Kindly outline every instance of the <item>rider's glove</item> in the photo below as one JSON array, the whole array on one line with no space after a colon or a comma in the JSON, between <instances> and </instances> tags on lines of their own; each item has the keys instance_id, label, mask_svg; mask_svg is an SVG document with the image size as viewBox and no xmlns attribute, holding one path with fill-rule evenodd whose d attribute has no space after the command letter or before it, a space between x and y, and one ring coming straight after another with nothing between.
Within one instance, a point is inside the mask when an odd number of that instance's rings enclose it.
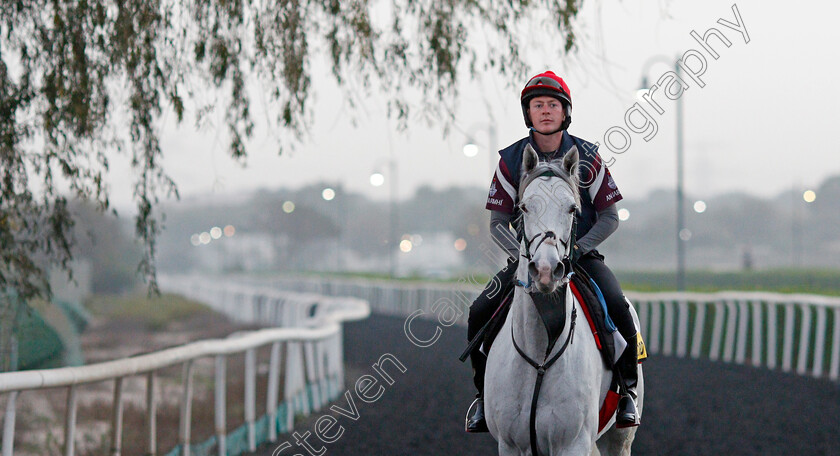
<instances>
[{"instance_id":1,"label":"rider's glove","mask_svg":"<svg viewBox=\"0 0 840 456\"><path fill-rule=\"evenodd\" d=\"M574 244L571 250L570 257L570 259L572 263L576 263L583 254L582 249L577 245L579 244Z\"/></svg>"}]
</instances>

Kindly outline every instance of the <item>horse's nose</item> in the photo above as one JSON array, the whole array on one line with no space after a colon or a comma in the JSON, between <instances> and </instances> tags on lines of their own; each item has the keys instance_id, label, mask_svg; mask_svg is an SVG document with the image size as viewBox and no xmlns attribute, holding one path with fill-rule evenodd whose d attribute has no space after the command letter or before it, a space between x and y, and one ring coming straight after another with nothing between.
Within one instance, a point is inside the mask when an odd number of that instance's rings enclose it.
<instances>
[{"instance_id":1,"label":"horse's nose","mask_svg":"<svg viewBox=\"0 0 840 456\"><path fill-rule=\"evenodd\" d=\"M553 275L552 273L553 269L550 263L544 260L537 262L533 261L529 262L528 267L529 271L533 277L536 277L538 282L544 285L549 285L554 279Z\"/></svg>"},{"instance_id":2,"label":"horse's nose","mask_svg":"<svg viewBox=\"0 0 840 456\"><path fill-rule=\"evenodd\" d=\"M532 277L538 277L538 271L536 265L534 261L530 261L528 264L528 268L529 272Z\"/></svg>"},{"instance_id":3,"label":"horse's nose","mask_svg":"<svg viewBox=\"0 0 840 456\"><path fill-rule=\"evenodd\" d=\"M562 261L557 263L556 267L554 268L553 275L555 280L561 280L565 275L565 267L563 262Z\"/></svg>"}]
</instances>

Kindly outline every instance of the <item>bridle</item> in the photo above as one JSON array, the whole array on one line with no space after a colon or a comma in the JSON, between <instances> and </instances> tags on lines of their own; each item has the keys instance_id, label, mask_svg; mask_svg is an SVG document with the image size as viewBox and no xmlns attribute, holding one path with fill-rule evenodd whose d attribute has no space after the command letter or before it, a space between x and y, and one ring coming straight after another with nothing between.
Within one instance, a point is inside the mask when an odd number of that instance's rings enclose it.
<instances>
[{"instance_id":1,"label":"bridle","mask_svg":"<svg viewBox=\"0 0 840 456\"><path fill-rule=\"evenodd\" d=\"M533 260L532 245L537 241L533 248L535 252L546 240L550 239L554 240L554 244L558 254L561 258L560 262L563 266L562 283L563 287L569 280L567 273L572 271L571 257L570 259L571 250L575 244L577 217L573 217L567 241L558 238L555 232L550 230L541 232L536 234L530 239L527 238L525 227L524 228L525 221L523 215L521 226L523 239L525 240L525 252L520 255L529 262ZM533 283L533 279L529 271L527 284L518 279L516 285L524 288L526 293L531 293L531 287ZM552 172L548 171L540 175L547 177L560 177ZM564 250L562 256L558 243L563 245Z\"/></svg>"}]
</instances>

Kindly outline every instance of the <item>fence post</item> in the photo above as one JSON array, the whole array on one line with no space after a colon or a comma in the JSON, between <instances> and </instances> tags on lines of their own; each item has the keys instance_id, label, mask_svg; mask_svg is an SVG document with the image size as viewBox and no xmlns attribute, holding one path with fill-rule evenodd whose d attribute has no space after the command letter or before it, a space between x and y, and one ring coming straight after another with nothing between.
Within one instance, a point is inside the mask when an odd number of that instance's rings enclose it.
<instances>
[{"instance_id":1,"label":"fence post","mask_svg":"<svg viewBox=\"0 0 840 456\"><path fill-rule=\"evenodd\" d=\"M710 348L709 358L714 361L721 359L721 347L723 339L723 321L726 308L725 304L723 300L717 300L713 302L715 311L715 315L714 319L712 337Z\"/></svg>"},{"instance_id":2,"label":"fence post","mask_svg":"<svg viewBox=\"0 0 840 456\"><path fill-rule=\"evenodd\" d=\"M692 337L691 353L691 357L695 359L699 358L701 352L704 334L705 324L705 311L707 306L706 302L697 301L695 304L697 310L694 325L694 329Z\"/></svg>"},{"instance_id":3,"label":"fence post","mask_svg":"<svg viewBox=\"0 0 840 456\"><path fill-rule=\"evenodd\" d=\"M831 355L831 361L829 373L829 379L836 381L840 375L840 307L833 307L833 331Z\"/></svg>"},{"instance_id":4,"label":"fence post","mask_svg":"<svg viewBox=\"0 0 840 456\"><path fill-rule=\"evenodd\" d=\"M67 404L65 418L65 429L64 452L65 456L74 456L74 439L76 423L77 395L77 385L71 385L68 387L67 398Z\"/></svg>"},{"instance_id":5,"label":"fence post","mask_svg":"<svg viewBox=\"0 0 840 456\"><path fill-rule=\"evenodd\" d=\"M124 380L121 376L115 380L115 385L112 409L112 424L111 447L111 456L120 456L121 452L123 420L123 405L122 400Z\"/></svg>"},{"instance_id":6,"label":"fence post","mask_svg":"<svg viewBox=\"0 0 840 456\"><path fill-rule=\"evenodd\" d=\"M811 313L811 307L804 303L799 303L802 313L802 322L800 326L799 349L797 363L797 374L802 375L806 374L810 347L810 336L812 316Z\"/></svg>"},{"instance_id":7,"label":"fence post","mask_svg":"<svg viewBox=\"0 0 840 456\"><path fill-rule=\"evenodd\" d=\"M676 354L680 357L685 357L686 355L688 343L688 303L685 299L678 302L678 317L677 340L677 347Z\"/></svg>"},{"instance_id":8,"label":"fence post","mask_svg":"<svg viewBox=\"0 0 840 456\"><path fill-rule=\"evenodd\" d=\"M16 399L18 395L18 390L10 392L7 400L5 414L3 430L2 456L12 456L14 451L14 441L16 412Z\"/></svg>"},{"instance_id":9,"label":"fence post","mask_svg":"<svg viewBox=\"0 0 840 456\"><path fill-rule=\"evenodd\" d=\"M275 442L277 439L277 414L278 404L279 380L280 342L274 342L271 349L269 365L269 370L267 382L266 409L269 423L268 426L268 442Z\"/></svg>"},{"instance_id":10,"label":"fence post","mask_svg":"<svg viewBox=\"0 0 840 456\"><path fill-rule=\"evenodd\" d=\"M821 377L823 373L826 336L826 308L821 306L816 308L817 316L817 323L815 337L814 356L812 374L815 377Z\"/></svg>"},{"instance_id":11,"label":"fence post","mask_svg":"<svg viewBox=\"0 0 840 456\"><path fill-rule=\"evenodd\" d=\"M783 353L782 368L784 372L790 372L792 368L793 344L794 330L795 306L791 303L787 303L785 306L785 319L784 336Z\"/></svg>"},{"instance_id":12,"label":"fence post","mask_svg":"<svg viewBox=\"0 0 840 456\"><path fill-rule=\"evenodd\" d=\"M247 349L245 355L245 405L245 419L247 427L247 431L248 447L250 452L256 451L255 418L255 409L256 369L256 353L255 349Z\"/></svg>"},{"instance_id":13,"label":"fence post","mask_svg":"<svg viewBox=\"0 0 840 456\"><path fill-rule=\"evenodd\" d=\"M215 359L215 424L215 428L217 439L218 456L226 456L226 396L225 392L226 388L226 360L224 355L218 355Z\"/></svg>"},{"instance_id":14,"label":"fence post","mask_svg":"<svg viewBox=\"0 0 840 456\"><path fill-rule=\"evenodd\" d=\"M734 357L735 347L736 328L738 315L737 312L737 307L734 301L726 300L725 305L727 314L726 325L726 336L723 349L724 349L723 361L728 362L732 362Z\"/></svg>"},{"instance_id":15,"label":"fence post","mask_svg":"<svg viewBox=\"0 0 840 456\"><path fill-rule=\"evenodd\" d=\"M649 345L652 353L661 353L660 348L660 333L661 323L660 316L662 303L659 301L654 301L650 303L651 310L650 313L650 343Z\"/></svg>"},{"instance_id":16,"label":"fence post","mask_svg":"<svg viewBox=\"0 0 840 456\"><path fill-rule=\"evenodd\" d=\"M191 407L193 396L193 362L190 360L184 363L182 372L183 391L180 414L180 442L182 446L181 456L190 456L191 428Z\"/></svg>"},{"instance_id":17,"label":"fence post","mask_svg":"<svg viewBox=\"0 0 840 456\"><path fill-rule=\"evenodd\" d=\"M769 301L768 304L767 329L766 338L767 336L767 367L774 370L777 366L778 355L777 318L777 313L778 303Z\"/></svg>"},{"instance_id":18,"label":"fence post","mask_svg":"<svg viewBox=\"0 0 840 456\"><path fill-rule=\"evenodd\" d=\"M738 321L737 326L737 348L735 360L737 364L744 364L746 359L746 351L749 322L749 307L747 301L739 301L737 304Z\"/></svg>"},{"instance_id":19,"label":"fence post","mask_svg":"<svg viewBox=\"0 0 840 456\"><path fill-rule=\"evenodd\" d=\"M674 326L674 314L676 310L675 305L676 304L675 300L670 300L664 301L663 299L664 313L663 342L662 354L666 355L670 355L674 353L674 334L675 330Z\"/></svg>"},{"instance_id":20,"label":"fence post","mask_svg":"<svg viewBox=\"0 0 840 456\"><path fill-rule=\"evenodd\" d=\"M154 372L149 372L147 376L147 410L148 448L148 454L152 456L156 455L156 403L155 399L156 381Z\"/></svg>"},{"instance_id":21,"label":"fence post","mask_svg":"<svg viewBox=\"0 0 840 456\"><path fill-rule=\"evenodd\" d=\"M759 301L753 301L751 304L752 338L752 366L762 366L763 346L763 330L762 332L764 318L763 317L762 303Z\"/></svg>"}]
</instances>

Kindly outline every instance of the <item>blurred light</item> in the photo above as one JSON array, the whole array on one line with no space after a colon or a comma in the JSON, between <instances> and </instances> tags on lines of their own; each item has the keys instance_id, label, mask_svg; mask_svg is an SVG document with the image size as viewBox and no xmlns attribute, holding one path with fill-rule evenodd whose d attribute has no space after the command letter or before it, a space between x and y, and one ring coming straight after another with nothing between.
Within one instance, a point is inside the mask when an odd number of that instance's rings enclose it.
<instances>
[{"instance_id":1,"label":"blurred light","mask_svg":"<svg viewBox=\"0 0 840 456\"><path fill-rule=\"evenodd\" d=\"M221 238L222 234L222 229L216 226L210 229L210 236L211 236L213 240Z\"/></svg>"},{"instance_id":2,"label":"blurred light","mask_svg":"<svg viewBox=\"0 0 840 456\"><path fill-rule=\"evenodd\" d=\"M322 198L327 201L330 201L334 199L336 194L334 190L331 188L325 188L322 192Z\"/></svg>"},{"instance_id":3,"label":"blurred light","mask_svg":"<svg viewBox=\"0 0 840 456\"><path fill-rule=\"evenodd\" d=\"M402 252L407 253L411 251L413 247L412 243L409 239L404 239L400 242L399 247Z\"/></svg>"},{"instance_id":4,"label":"blurred light","mask_svg":"<svg viewBox=\"0 0 840 456\"><path fill-rule=\"evenodd\" d=\"M370 182L372 186L378 187L384 184L385 179L384 175L378 172L376 172L370 175Z\"/></svg>"},{"instance_id":5,"label":"blurred light","mask_svg":"<svg viewBox=\"0 0 840 456\"><path fill-rule=\"evenodd\" d=\"M813 190L808 190L803 193L803 198L806 202L810 203L814 202L816 198L816 194Z\"/></svg>"},{"instance_id":6,"label":"blurred light","mask_svg":"<svg viewBox=\"0 0 840 456\"><path fill-rule=\"evenodd\" d=\"M224 229L224 235L227 237L231 237L235 235L235 227L232 225L226 225Z\"/></svg>"},{"instance_id":7,"label":"blurred light","mask_svg":"<svg viewBox=\"0 0 840 456\"><path fill-rule=\"evenodd\" d=\"M466 249L467 243L463 238L459 238L454 242L454 246L457 251L462 251Z\"/></svg>"},{"instance_id":8,"label":"blurred light","mask_svg":"<svg viewBox=\"0 0 840 456\"><path fill-rule=\"evenodd\" d=\"M472 236L476 236L480 234L480 229L478 225L476 224L469 224L467 228L467 230L468 234Z\"/></svg>"},{"instance_id":9,"label":"blurred light","mask_svg":"<svg viewBox=\"0 0 840 456\"><path fill-rule=\"evenodd\" d=\"M694 203L693 208L695 212L700 213L704 213L707 208L707 206L705 202L701 200L699 200Z\"/></svg>"},{"instance_id":10,"label":"blurred light","mask_svg":"<svg viewBox=\"0 0 840 456\"><path fill-rule=\"evenodd\" d=\"M643 75L640 84L639 89L636 90L635 95L638 100L643 100L643 96L649 92L648 79L646 75Z\"/></svg>"},{"instance_id":11,"label":"blurred light","mask_svg":"<svg viewBox=\"0 0 840 456\"><path fill-rule=\"evenodd\" d=\"M200 237L198 234L194 234L190 237L190 241L193 246L199 246L201 243Z\"/></svg>"},{"instance_id":12,"label":"blurred light","mask_svg":"<svg viewBox=\"0 0 840 456\"><path fill-rule=\"evenodd\" d=\"M476 144L470 143L467 144L463 146L463 152L466 157L475 157L479 152L479 148Z\"/></svg>"},{"instance_id":13,"label":"blurred light","mask_svg":"<svg viewBox=\"0 0 840 456\"><path fill-rule=\"evenodd\" d=\"M629 219L630 217L630 212L627 208L622 208L618 210L618 216L620 221L625 221Z\"/></svg>"},{"instance_id":14,"label":"blurred light","mask_svg":"<svg viewBox=\"0 0 840 456\"><path fill-rule=\"evenodd\" d=\"M692 236L692 233L688 228L684 229L679 232L679 236L681 240L686 241L690 240Z\"/></svg>"},{"instance_id":15,"label":"blurred light","mask_svg":"<svg viewBox=\"0 0 840 456\"><path fill-rule=\"evenodd\" d=\"M282 205L282 210L286 213L292 213L295 209L295 204L291 201L285 201Z\"/></svg>"},{"instance_id":16,"label":"blurred light","mask_svg":"<svg viewBox=\"0 0 840 456\"><path fill-rule=\"evenodd\" d=\"M207 244L211 241L211 237L210 233L206 232L202 232L199 236L199 240L201 244Z\"/></svg>"}]
</instances>

